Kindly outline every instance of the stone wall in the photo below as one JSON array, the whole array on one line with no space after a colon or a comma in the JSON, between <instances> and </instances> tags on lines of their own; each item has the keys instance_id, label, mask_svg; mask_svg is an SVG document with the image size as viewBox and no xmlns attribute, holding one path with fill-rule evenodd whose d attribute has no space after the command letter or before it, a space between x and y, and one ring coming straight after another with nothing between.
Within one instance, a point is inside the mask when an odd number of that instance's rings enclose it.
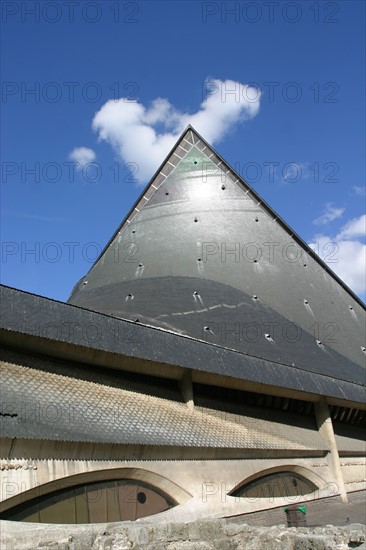
<instances>
[{"instance_id":1,"label":"stone wall","mask_svg":"<svg viewBox=\"0 0 366 550\"><path fill-rule=\"evenodd\" d=\"M178 550L338 550L345 550L351 548L365 548L365 526L360 524L337 527L331 525L310 528L300 527L287 528L283 525L268 527L251 526L237 520L220 519L188 523L175 523L163 524L128 522L117 524L98 524L78 526L60 526L26 524L3 521L1 525L1 550Z\"/></svg>"}]
</instances>

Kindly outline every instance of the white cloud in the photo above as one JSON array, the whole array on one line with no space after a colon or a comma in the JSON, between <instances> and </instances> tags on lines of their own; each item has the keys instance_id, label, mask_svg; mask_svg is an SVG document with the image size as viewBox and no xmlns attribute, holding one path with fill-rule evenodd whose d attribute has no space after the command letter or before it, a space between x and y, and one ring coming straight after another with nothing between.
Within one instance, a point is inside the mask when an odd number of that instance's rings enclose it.
<instances>
[{"instance_id":1,"label":"white cloud","mask_svg":"<svg viewBox=\"0 0 366 550\"><path fill-rule=\"evenodd\" d=\"M364 186L353 186L352 188L355 195L359 196L364 197L366 196L366 187Z\"/></svg>"},{"instance_id":2,"label":"white cloud","mask_svg":"<svg viewBox=\"0 0 366 550\"><path fill-rule=\"evenodd\" d=\"M334 236L324 235L317 235L309 246L315 250L318 254L341 279L355 292L360 294L366 292L366 280L365 276L366 264L366 244L363 242L366 235L366 215L363 215L358 218L352 219L343 226L338 234Z\"/></svg>"},{"instance_id":3,"label":"white cloud","mask_svg":"<svg viewBox=\"0 0 366 550\"><path fill-rule=\"evenodd\" d=\"M366 236L366 213L358 218L351 219L345 226L343 226L337 238L339 239L343 239L355 237L362 237Z\"/></svg>"},{"instance_id":4,"label":"white cloud","mask_svg":"<svg viewBox=\"0 0 366 550\"><path fill-rule=\"evenodd\" d=\"M201 104L199 110L193 114L183 113L177 110L166 98L156 98L148 108L137 101L128 100L123 98L117 101L111 100L104 104L94 117L92 125L94 130L98 133L100 139L109 142L124 161L137 163L139 170L137 177L142 183L151 177L174 144L185 127L190 124L212 144L220 140L232 126L253 117L259 112L260 102L260 92L254 88L234 81L223 81L215 79L209 81L211 93ZM235 93L228 92L235 89Z\"/></svg>"},{"instance_id":5,"label":"white cloud","mask_svg":"<svg viewBox=\"0 0 366 550\"><path fill-rule=\"evenodd\" d=\"M69 158L78 164L77 169L81 170L85 165L94 161L96 157L95 153L92 149L84 147L77 147L70 153Z\"/></svg>"},{"instance_id":6,"label":"white cloud","mask_svg":"<svg viewBox=\"0 0 366 550\"><path fill-rule=\"evenodd\" d=\"M319 217L314 220L313 221L314 224L319 225L324 225L338 218L342 217L343 214L345 210L345 208L338 208L333 205L333 203L327 203L325 206L325 210L323 214Z\"/></svg>"}]
</instances>

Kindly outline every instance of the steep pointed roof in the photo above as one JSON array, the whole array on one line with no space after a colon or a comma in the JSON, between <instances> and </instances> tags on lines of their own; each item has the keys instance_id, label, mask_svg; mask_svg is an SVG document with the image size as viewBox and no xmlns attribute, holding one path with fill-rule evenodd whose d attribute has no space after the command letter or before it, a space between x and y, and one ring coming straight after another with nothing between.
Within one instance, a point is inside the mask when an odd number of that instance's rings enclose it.
<instances>
[{"instance_id":1,"label":"steep pointed roof","mask_svg":"<svg viewBox=\"0 0 366 550\"><path fill-rule=\"evenodd\" d=\"M160 328L277 363L292 365L306 371L363 384L365 380L365 345L364 338L365 312L361 301L306 244L212 148L193 128L188 127L152 179L88 273L73 290L69 303L113 316Z\"/></svg>"}]
</instances>

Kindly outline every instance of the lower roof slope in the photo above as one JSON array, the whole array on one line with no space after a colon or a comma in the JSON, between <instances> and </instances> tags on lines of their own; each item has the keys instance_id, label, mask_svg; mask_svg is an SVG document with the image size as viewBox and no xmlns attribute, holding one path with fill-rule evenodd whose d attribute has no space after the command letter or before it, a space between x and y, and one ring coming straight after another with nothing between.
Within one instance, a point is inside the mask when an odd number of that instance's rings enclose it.
<instances>
[{"instance_id":1,"label":"lower roof slope","mask_svg":"<svg viewBox=\"0 0 366 550\"><path fill-rule=\"evenodd\" d=\"M307 361L304 366L283 362L277 362L170 332L165 329L151 327L73 306L0 285L0 300L2 307L0 322L0 340L8 347L45 356L62 358L76 362L92 364L175 379L180 378L184 369L192 370L192 376L209 377L215 385L234 386L239 380L265 386L275 392L277 387L311 394L328 396L340 401L350 401L357 405L365 403L364 372L357 364L334 375L328 366L328 372L317 372L316 366Z\"/></svg>"},{"instance_id":2,"label":"lower roof slope","mask_svg":"<svg viewBox=\"0 0 366 550\"><path fill-rule=\"evenodd\" d=\"M168 392L166 397L151 395L149 384L137 387L115 377L111 379L102 374L100 384L88 379L88 370L84 371L81 376L75 377L73 367L61 366L62 374L47 371L47 361L36 358L31 361L32 367L22 365L15 354L13 358L1 362L1 373L0 400L8 406L0 417L0 426L2 437L141 445L157 445L187 447L206 447L234 449L326 450L325 445L311 421L300 417L298 425L288 425L285 414L278 412L274 418L273 411L265 412L249 407L246 415L241 416L212 410L206 407L196 407L192 410Z\"/></svg>"}]
</instances>

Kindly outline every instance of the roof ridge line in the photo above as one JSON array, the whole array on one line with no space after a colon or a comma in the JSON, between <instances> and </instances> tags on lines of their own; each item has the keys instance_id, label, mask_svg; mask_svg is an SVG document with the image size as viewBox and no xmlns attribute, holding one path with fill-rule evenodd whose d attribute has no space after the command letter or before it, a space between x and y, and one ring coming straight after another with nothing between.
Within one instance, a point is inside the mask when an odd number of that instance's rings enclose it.
<instances>
[{"instance_id":1,"label":"roof ridge line","mask_svg":"<svg viewBox=\"0 0 366 550\"><path fill-rule=\"evenodd\" d=\"M255 190L251 185L247 183L245 179L218 153L214 147L207 142L195 128L191 127L190 128L205 145L207 147L213 150L214 154L227 166L230 171L236 175L240 182L244 183L254 195L256 199L258 199L267 211L271 213L277 219L273 220L278 223L290 234L290 238L292 238L302 246L308 254L335 279L338 284L340 284L366 311L366 305L357 294L353 292L347 284L320 258L298 234L298 233L291 228L283 219Z\"/></svg>"},{"instance_id":2,"label":"roof ridge line","mask_svg":"<svg viewBox=\"0 0 366 550\"><path fill-rule=\"evenodd\" d=\"M146 192L150 187L168 161L168 160L179 146L187 133L191 131L208 149L212 151L231 173L234 174L238 181L234 183L245 186L263 209L273 217L273 221L280 225L290 237L337 282L366 312L366 305L363 301L309 246L300 236L296 231L291 228L285 221L259 194L216 150L212 145L208 143L204 137L189 123L182 132L173 146L146 185L131 208L121 222L89 269L74 286L68 299L70 299L79 285L88 275L105 253L144 196ZM193 141L192 148L196 145Z\"/></svg>"}]
</instances>

